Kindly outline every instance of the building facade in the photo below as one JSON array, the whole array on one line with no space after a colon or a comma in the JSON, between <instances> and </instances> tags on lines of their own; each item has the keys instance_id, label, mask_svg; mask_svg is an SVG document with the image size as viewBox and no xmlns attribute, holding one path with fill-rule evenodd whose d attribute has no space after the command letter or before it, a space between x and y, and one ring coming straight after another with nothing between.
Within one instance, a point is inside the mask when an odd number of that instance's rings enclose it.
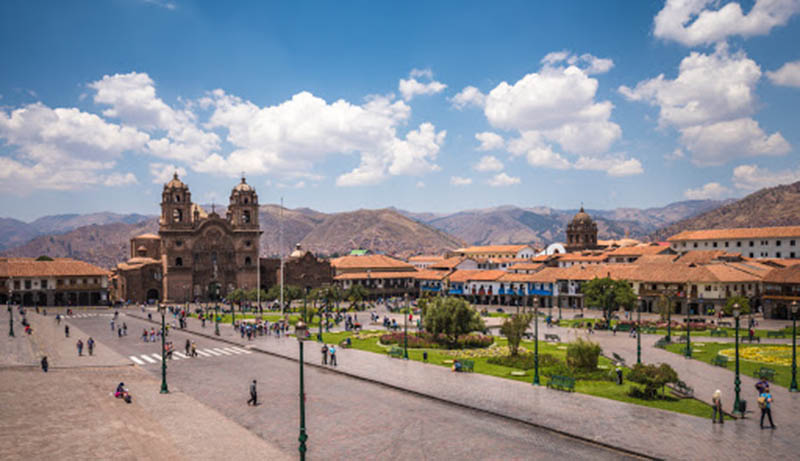
<instances>
[{"instance_id":1,"label":"building facade","mask_svg":"<svg viewBox=\"0 0 800 461\"><path fill-rule=\"evenodd\" d=\"M0 304L11 303L29 306L83 306L108 304L109 280L109 272L91 264L67 258L46 259L22 258L0 258Z\"/></svg>"},{"instance_id":2,"label":"building facade","mask_svg":"<svg viewBox=\"0 0 800 461\"><path fill-rule=\"evenodd\" d=\"M785 226L777 227L718 229L684 231L667 239L672 249L679 253L695 250L722 250L732 253L736 253L748 258L800 258L800 226Z\"/></svg>"},{"instance_id":3,"label":"building facade","mask_svg":"<svg viewBox=\"0 0 800 461\"><path fill-rule=\"evenodd\" d=\"M580 211L574 216L572 221L568 225L566 231L567 242L565 247L568 252L572 252L597 249L601 248L598 244L597 236L598 232L597 225L584 210L582 205Z\"/></svg>"}]
</instances>

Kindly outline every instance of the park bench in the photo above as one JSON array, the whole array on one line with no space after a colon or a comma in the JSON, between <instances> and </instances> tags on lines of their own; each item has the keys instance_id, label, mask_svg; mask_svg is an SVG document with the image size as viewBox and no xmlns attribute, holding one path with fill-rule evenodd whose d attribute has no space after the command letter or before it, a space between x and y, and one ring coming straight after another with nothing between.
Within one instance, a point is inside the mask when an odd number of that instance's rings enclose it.
<instances>
[{"instance_id":1,"label":"park bench","mask_svg":"<svg viewBox=\"0 0 800 461\"><path fill-rule=\"evenodd\" d=\"M559 335L555 334L545 334L545 341L551 341L559 342L561 341Z\"/></svg>"},{"instance_id":2,"label":"park bench","mask_svg":"<svg viewBox=\"0 0 800 461\"><path fill-rule=\"evenodd\" d=\"M681 343L685 343L687 340L687 335L682 335L677 337L677 341L675 342Z\"/></svg>"},{"instance_id":3,"label":"park bench","mask_svg":"<svg viewBox=\"0 0 800 461\"><path fill-rule=\"evenodd\" d=\"M711 330L710 335L713 337L726 337L728 336L728 332L727 330L717 329L713 329L715 330Z\"/></svg>"},{"instance_id":4,"label":"park bench","mask_svg":"<svg viewBox=\"0 0 800 461\"><path fill-rule=\"evenodd\" d=\"M647 334L655 334L657 333L657 329L654 327L643 327L642 329L642 333Z\"/></svg>"},{"instance_id":5,"label":"park bench","mask_svg":"<svg viewBox=\"0 0 800 461\"><path fill-rule=\"evenodd\" d=\"M559 375L552 375L546 385L549 388L553 388L568 391L574 391L575 383L575 379L571 377Z\"/></svg>"},{"instance_id":6,"label":"park bench","mask_svg":"<svg viewBox=\"0 0 800 461\"><path fill-rule=\"evenodd\" d=\"M625 361L625 359L616 353L612 353L612 356L615 361L620 364L624 365Z\"/></svg>"},{"instance_id":7,"label":"park bench","mask_svg":"<svg viewBox=\"0 0 800 461\"><path fill-rule=\"evenodd\" d=\"M732 326L731 322L725 321L720 321L716 323L720 326L732 327Z\"/></svg>"},{"instance_id":8,"label":"park bench","mask_svg":"<svg viewBox=\"0 0 800 461\"><path fill-rule=\"evenodd\" d=\"M461 366L460 371L463 372L473 372L474 370L474 361L472 360L462 359L458 359L457 361Z\"/></svg>"},{"instance_id":9,"label":"park bench","mask_svg":"<svg viewBox=\"0 0 800 461\"><path fill-rule=\"evenodd\" d=\"M751 337L749 336L743 336L741 339L742 342L748 341L752 344L754 342L758 342L760 345L760 338L756 336Z\"/></svg>"},{"instance_id":10,"label":"park bench","mask_svg":"<svg viewBox=\"0 0 800 461\"><path fill-rule=\"evenodd\" d=\"M573 319L584 319L583 314L575 314L573 317Z\"/></svg>"},{"instance_id":11,"label":"park bench","mask_svg":"<svg viewBox=\"0 0 800 461\"><path fill-rule=\"evenodd\" d=\"M691 398L693 395L693 389L684 382L679 380L671 387L672 392L681 397Z\"/></svg>"},{"instance_id":12,"label":"park bench","mask_svg":"<svg viewBox=\"0 0 800 461\"><path fill-rule=\"evenodd\" d=\"M785 337L786 333L783 331L767 331L767 336L768 338L772 337L777 338L781 338Z\"/></svg>"},{"instance_id":13,"label":"park bench","mask_svg":"<svg viewBox=\"0 0 800 461\"><path fill-rule=\"evenodd\" d=\"M769 381L773 381L776 372L774 369L766 367L760 367L756 374L759 378L763 378L768 380Z\"/></svg>"},{"instance_id":14,"label":"park bench","mask_svg":"<svg viewBox=\"0 0 800 461\"><path fill-rule=\"evenodd\" d=\"M630 331L633 327L633 325L631 324L623 324L619 323L618 325L617 323L617 331L626 332Z\"/></svg>"},{"instance_id":15,"label":"park bench","mask_svg":"<svg viewBox=\"0 0 800 461\"><path fill-rule=\"evenodd\" d=\"M728 358L719 354L712 359L712 363L713 365L723 367L727 367L728 362Z\"/></svg>"},{"instance_id":16,"label":"park bench","mask_svg":"<svg viewBox=\"0 0 800 461\"><path fill-rule=\"evenodd\" d=\"M403 356L403 349L396 347L393 346L389 351L389 355L392 357L397 358L402 358Z\"/></svg>"}]
</instances>

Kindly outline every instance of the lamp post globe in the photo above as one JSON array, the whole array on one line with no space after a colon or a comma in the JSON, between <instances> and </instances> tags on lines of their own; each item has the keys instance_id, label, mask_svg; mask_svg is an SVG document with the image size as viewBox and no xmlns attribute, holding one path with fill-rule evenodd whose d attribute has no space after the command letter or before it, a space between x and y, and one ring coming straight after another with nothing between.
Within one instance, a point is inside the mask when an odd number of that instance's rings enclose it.
<instances>
[{"instance_id":1,"label":"lamp post globe","mask_svg":"<svg viewBox=\"0 0 800 461\"><path fill-rule=\"evenodd\" d=\"M305 454L307 450L306 443L308 438L305 425L305 408L304 404L305 400L304 389L304 375L303 371L304 367L303 344L308 333L308 329L306 325L302 320L298 320L295 326L295 333L299 346L299 384L300 392L299 396L300 404L300 424L298 441L300 442L298 449L300 454L301 461L305 461Z\"/></svg>"},{"instance_id":2,"label":"lamp post globe","mask_svg":"<svg viewBox=\"0 0 800 461\"><path fill-rule=\"evenodd\" d=\"M792 321L792 362L791 371L792 377L789 392L798 392L798 388L796 376L797 372L796 355L796 320L798 309L798 301L796 300L791 303Z\"/></svg>"},{"instance_id":3,"label":"lamp post globe","mask_svg":"<svg viewBox=\"0 0 800 461\"><path fill-rule=\"evenodd\" d=\"M740 305L736 302L733 306L733 314L735 318L735 377L734 382L735 398L733 412L731 413L741 415L740 406L740 398L741 382L739 372L740 372L739 365L739 331Z\"/></svg>"}]
</instances>

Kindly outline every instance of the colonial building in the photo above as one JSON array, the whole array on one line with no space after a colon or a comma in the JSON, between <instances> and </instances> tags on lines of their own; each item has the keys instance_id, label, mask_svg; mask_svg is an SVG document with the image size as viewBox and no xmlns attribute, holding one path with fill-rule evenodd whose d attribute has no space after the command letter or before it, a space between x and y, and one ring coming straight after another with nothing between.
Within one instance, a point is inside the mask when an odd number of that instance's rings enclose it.
<instances>
[{"instance_id":1,"label":"colonial building","mask_svg":"<svg viewBox=\"0 0 800 461\"><path fill-rule=\"evenodd\" d=\"M482 260L491 258L518 259L516 260L533 258L536 252L530 245L488 245L484 246L474 246L458 249L453 252L456 256L469 257Z\"/></svg>"},{"instance_id":2,"label":"colonial building","mask_svg":"<svg viewBox=\"0 0 800 461\"><path fill-rule=\"evenodd\" d=\"M181 302L193 300L214 300L222 298L237 288L252 289L257 287L257 281L260 230L257 193L244 179L232 189L225 217L221 217L213 208L210 214L192 202L189 188L176 175L163 187L158 236L146 235L131 240L131 259L117 266L115 279L117 284L116 301L144 302L148 301Z\"/></svg>"},{"instance_id":3,"label":"colonial building","mask_svg":"<svg viewBox=\"0 0 800 461\"><path fill-rule=\"evenodd\" d=\"M785 226L783 227L742 228L725 229L688 230L672 236L667 239L674 251L681 253L693 250L721 250L740 254L745 257L752 258L800 258L800 226Z\"/></svg>"},{"instance_id":4,"label":"colonial building","mask_svg":"<svg viewBox=\"0 0 800 461\"><path fill-rule=\"evenodd\" d=\"M316 257L309 251L302 249L301 245L297 244L295 250L284 261L284 286L293 285L308 290L333 283L333 268L329 261ZM261 279L262 289L267 290L273 286L280 284L280 258L261 258Z\"/></svg>"},{"instance_id":5,"label":"colonial building","mask_svg":"<svg viewBox=\"0 0 800 461\"><path fill-rule=\"evenodd\" d=\"M30 258L0 258L0 305L9 302L30 306L75 306L104 305L108 303L108 282L109 272L86 262L65 258L57 258L50 260L41 260Z\"/></svg>"},{"instance_id":6,"label":"colonial building","mask_svg":"<svg viewBox=\"0 0 800 461\"><path fill-rule=\"evenodd\" d=\"M600 249L597 238L598 232L597 225L584 210L582 205L580 211L573 217L572 221L568 224L566 232L567 240L565 249L569 252L588 250Z\"/></svg>"}]
</instances>

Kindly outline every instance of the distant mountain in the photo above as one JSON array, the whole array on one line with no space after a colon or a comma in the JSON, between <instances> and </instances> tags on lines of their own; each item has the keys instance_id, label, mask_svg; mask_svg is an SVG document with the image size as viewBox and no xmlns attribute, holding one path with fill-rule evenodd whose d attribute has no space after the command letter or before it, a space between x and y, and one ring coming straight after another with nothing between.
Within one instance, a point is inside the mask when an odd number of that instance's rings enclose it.
<instances>
[{"instance_id":1,"label":"distant mountain","mask_svg":"<svg viewBox=\"0 0 800 461\"><path fill-rule=\"evenodd\" d=\"M0 218L0 249L16 246L24 243L31 239L33 236L38 235L36 229L28 223L11 218Z\"/></svg>"},{"instance_id":2,"label":"distant mountain","mask_svg":"<svg viewBox=\"0 0 800 461\"><path fill-rule=\"evenodd\" d=\"M800 182L762 189L747 196L737 201L733 201L722 206L686 219L679 220L653 232L650 237L655 240L663 240L684 230L777 226L800 225Z\"/></svg>"},{"instance_id":3,"label":"distant mountain","mask_svg":"<svg viewBox=\"0 0 800 461\"><path fill-rule=\"evenodd\" d=\"M120 214L108 212L102 212L82 215L78 214L51 215L39 218L29 224L12 218L0 218L0 250L21 245L41 235L66 233L83 226L96 224L100 225L116 223L135 224L154 217L137 214Z\"/></svg>"}]
</instances>

